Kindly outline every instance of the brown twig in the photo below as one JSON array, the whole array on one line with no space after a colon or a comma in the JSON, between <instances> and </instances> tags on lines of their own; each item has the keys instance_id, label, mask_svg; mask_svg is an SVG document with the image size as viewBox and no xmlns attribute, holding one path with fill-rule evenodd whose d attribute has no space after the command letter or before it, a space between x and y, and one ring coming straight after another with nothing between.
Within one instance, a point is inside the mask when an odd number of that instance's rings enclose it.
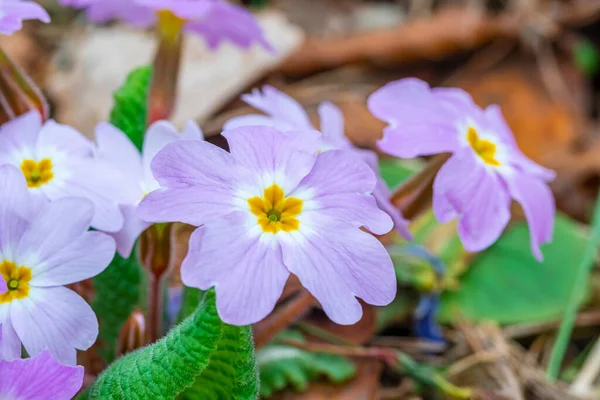
<instances>
[{"instance_id":1,"label":"brown twig","mask_svg":"<svg viewBox=\"0 0 600 400\"><path fill-rule=\"evenodd\" d=\"M306 314L315 303L315 299L308 291L303 290L292 300L285 304L269 317L256 325L254 330L255 344L256 348L260 348L266 344L276 336L280 332L297 320Z\"/></svg>"}]
</instances>

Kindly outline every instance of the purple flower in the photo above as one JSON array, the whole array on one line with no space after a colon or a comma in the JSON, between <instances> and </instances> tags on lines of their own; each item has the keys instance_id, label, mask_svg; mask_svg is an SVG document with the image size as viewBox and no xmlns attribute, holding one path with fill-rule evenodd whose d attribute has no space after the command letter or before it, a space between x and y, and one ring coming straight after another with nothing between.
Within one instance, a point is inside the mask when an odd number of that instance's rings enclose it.
<instances>
[{"instance_id":1,"label":"purple flower","mask_svg":"<svg viewBox=\"0 0 600 400\"><path fill-rule=\"evenodd\" d=\"M318 110L321 123L321 131L324 136L324 142L320 151L339 149L345 150L358 156L369 165L377 177L377 183L373 191L373 195L379 207L391 216L394 222L395 229L406 239L411 240L412 236L408 229L409 222L404 218L400 212L391 202L391 192L379 174L378 155L373 151L357 148L347 139L344 133L344 122L342 113L333 103L325 102L320 105ZM262 94L257 88L250 94L243 95L242 99L248 104L268 115L254 114L246 115L233 118L225 124L224 129L230 129L242 126L254 126L258 125L271 126L282 131L299 130L313 130L314 128L306 112L296 100L284 93L268 85L263 87Z\"/></svg>"},{"instance_id":2,"label":"purple flower","mask_svg":"<svg viewBox=\"0 0 600 400\"><path fill-rule=\"evenodd\" d=\"M256 41L266 49L272 51L271 45L266 41L262 30L251 13L242 7L231 4L224 0L74 0L60 0L61 4L82 8L86 8L88 18L96 22L103 22L115 19L119 19L136 26L145 27L151 26L158 21L168 31L177 32L181 29L201 35L205 38L210 48L215 49L223 40L228 40L243 48L248 48Z\"/></svg>"},{"instance_id":3,"label":"purple flower","mask_svg":"<svg viewBox=\"0 0 600 400\"><path fill-rule=\"evenodd\" d=\"M39 114L35 110L0 126L0 165L10 164L20 169L26 179L31 193L38 204L48 200L55 200L73 196L86 198L93 202L95 210L91 226L100 230L115 232L123 227L123 217L116 202L111 197L123 186L119 172L98 160L94 159L94 144L72 128L49 120L42 126Z\"/></svg>"},{"instance_id":4,"label":"purple flower","mask_svg":"<svg viewBox=\"0 0 600 400\"><path fill-rule=\"evenodd\" d=\"M21 357L21 343L30 356L37 356L46 347L61 363L76 364L76 349L85 350L93 344L98 334L98 322L90 306L77 294L64 286L90 278L103 271L113 258L115 247L114 239L100 232L88 230L93 216L93 203L83 198L66 198L36 205L21 171L10 165L0 167L0 273L7 284L8 290L0 296L0 323L2 331L2 341L0 345L0 359L12 360Z\"/></svg>"},{"instance_id":5,"label":"purple flower","mask_svg":"<svg viewBox=\"0 0 600 400\"><path fill-rule=\"evenodd\" d=\"M40 400L44 399L63 400L68 400L74 397L82 386L84 375L84 369L80 366L75 367L60 364L54 359L49 351L45 350L35 357L10 361L0 360L0 398L15 400Z\"/></svg>"},{"instance_id":6,"label":"purple flower","mask_svg":"<svg viewBox=\"0 0 600 400\"><path fill-rule=\"evenodd\" d=\"M371 193L376 184L375 174L367 165L344 151L335 150L317 154L322 144L320 135L317 131L280 132L270 127L238 127L223 133L229 143L230 153L204 141L177 141L166 146L152 161L152 171L162 188L146 196L138 208L138 216L149 221L177 221L200 226L192 235L188 254L182 265L182 279L186 285L206 289L216 287L218 313L224 321L231 324L242 325L259 321L272 311L290 274L295 274L301 282L320 302L329 317L339 324L353 324L361 318L362 308L356 296L373 305L385 305L393 300L396 290L395 275L389 255L381 243L372 235L359 228L364 227L376 234L384 234L392 229L393 224L389 216L378 208Z\"/></svg>"},{"instance_id":7,"label":"purple flower","mask_svg":"<svg viewBox=\"0 0 600 400\"><path fill-rule=\"evenodd\" d=\"M7 288L6 282L3 277L3 276L0 275L0 294L1 294L5 293L8 289ZM1 329L0 331L1 333Z\"/></svg>"},{"instance_id":8,"label":"purple flower","mask_svg":"<svg viewBox=\"0 0 600 400\"><path fill-rule=\"evenodd\" d=\"M498 106L492 105L483 110L476 105L468 94L461 89L447 88L430 88L426 83L416 79L405 79L388 84L374 93L368 100L368 106L372 113L389 124L379 145L381 150L397 157L408 158L439 153L452 153L451 157L440 170L434 182L433 207L437 219L444 223L458 217L458 231L465 248L470 251L481 251L496 241L509 221L511 197L521 204L530 227L531 247L534 255L539 261L543 258L540 248L541 244L551 241L555 208L554 198L547 184L554 179L555 173L533 162L520 151L510 129L506 123Z\"/></svg>"},{"instance_id":9,"label":"purple flower","mask_svg":"<svg viewBox=\"0 0 600 400\"><path fill-rule=\"evenodd\" d=\"M177 140L203 140L203 133L194 122L188 122L180 135L174 126L165 121L159 121L152 125L148 130L145 137L142 155L125 134L111 124L105 123L98 125L96 132L96 137L98 145L98 157L119 170L124 179L124 186L118 191L121 195L120 204L121 211L124 217L124 227L119 231L110 235L116 240L118 253L125 258L129 257L136 240L143 231L151 225L137 217L135 210L144 196L160 187L158 183L153 177L150 164L155 155L166 145Z\"/></svg>"},{"instance_id":10,"label":"purple flower","mask_svg":"<svg viewBox=\"0 0 600 400\"><path fill-rule=\"evenodd\" d=\"M0 34L11 35L22 28L22 24L23 20L37 19L46 23L50 22L50 17L43 7L33 1L17 0L0 0Z\"/></svg>"}]
</instances>

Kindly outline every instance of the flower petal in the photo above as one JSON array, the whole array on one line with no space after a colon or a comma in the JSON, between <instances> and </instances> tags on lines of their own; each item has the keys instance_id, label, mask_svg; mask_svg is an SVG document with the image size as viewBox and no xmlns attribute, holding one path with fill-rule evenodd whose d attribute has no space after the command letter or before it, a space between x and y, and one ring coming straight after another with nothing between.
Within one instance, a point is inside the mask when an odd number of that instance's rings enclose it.
<instances>
[{"instance_id":1,"label":"flower petal","mask_svg":"<svg viewBox=\"0 0 600 400\"><path fill-rule=\"evenodd\" d=\"M10 307L5 305L0 307L0 326L1 332L0 339L0 360L14 360L21 357L21 342L12 324L10 314Z\"/></svg>"},{"instance_id":2,"label":"flower petal","mask_svg":"<svg viewBox=\"0 0 600 400\"><path fill-rule=\"evenodd\" d=\"M304 199L303 210L308 211L318 210L323 213L343 220L357 227L364 226L375 234L383 234L388 232L393 228L393 223L389 216L377 207L375 200L370 194L376 183L376 177L371 168L358 157L346 151L338 150L333 150L319 154L313 169L290 195Z\"/></svg>"},{"instance_id":3,"label":"flower petal","mask_svg":"<svg viewBox=\"0 0 600 400\"><path fill-rule=\"evenodd\" d=\"M0 294L2 294L6 292L8 290L6 282L3 276L0 276Z\"/></svg>"},{"instance_id":4,"label":"flower petal","mask_svg":"<svg viewBox=\"0 0 600 400\"><path fill-rule=\"evenodd\" d=\"M388 127L384 129L384 138L378 141L378 147L384 152L399 157L408 158L445 152L452 152L459 147L459 143L457 131L457 123L469 114L460 114L452 107L448 107L439 98L438 100L426 82L413 78L407 78L386 85L371 95L368 100L368 108L374 116L388 123Z\"/></svg>"},{"instance_id":5,"label":"flower petal","mask_svg":"<svg viewBox=\"0 0 600 400\"><path fill-rule=\"evenodd\" d=\"M227 323L237 325L244 325L257 322L267 316L273 309L282 292L289 273L283 265L281 249L277 241L260 240L260 227L248 223L248 214L243 212L235 212L209 223L195 231L190 240L190 250L182 265L182 280L186 285L205 289L215 286L217 298L217 307L221 318Z\"/></svg>"},{"instance_id":6,"label":"flower petal","mask_svg":"<svg viewBox=\"0 0 600 400\"><path fill-rule=\"evenodd\" d=\"M34 209L26 183L22 173L16 168L11 165L0 166L0 257L12 259L14 251L23 234L29 225L29 220L34 212Z\"/></svg>"},{"instance_id":7,"label":"flower petal","mask_svg":"<svg viewBox=\"0 0 600 400\"><path fill-rule=\"evenodd\" d=\"M552 193L547 184L535 177L527 175L518 172L509 176L504 176L504 179L508 186L508 190L513 198L520 203L522 207L529 225L532 251L537 260L542 261L543 255L540 249L540 245L551 241L553 235L554 217L556 210L555 201Z\"/></svg>"},{"instance_id":8,"label":"flower petal","mask_svg":"<svg viewBox=\"0 0 600 400\"><path fill-rule=\"evenodd\" d=\"M196 140L200 141L205 139L203 133L196 123L192 121L187 122L183 131L181 134L177 131L176 127L167 121L157 121L148 128L144 139L143 150L143 157L144 179L146 182L154 180L151 170L151 163L155 156L168 144L178 140Z\"/></svg>"},{"instance_id":9,"label":"flower petal","mask_svg":"<svg viewBox=\"0 0 600 400\"><path fill-rule=\"evenodd\" d=\"M58 150L66 152L72 156L91 156L95 150L92 142L86 138L79 132L70 126L59 124L52 120L44 124L39 133L37 144L37 150L40 155L47 151L54 151Z\"/></svg>"},{"instance_id":10,"label":"flower petal","mask_svg":"<svg viewBox=\"0 0 600 400\"><path fill-rule=\"evenodd\" d=\"M286 132L281 132L269 127L259 126L261 127L241 127L223 132L223 136L227 139L231 153L238 163L252 172L253 183L260 194L266 188L276 183L283 189L284 193L288 193L295 188L298 184L311 170L315 162L317 152L321 144L321 135L318 131Z\"/></svg>"},{"instance_id":11,"label":"flower petal","mask_svg":"<svg viewBox=\"0 0 600 400\"><path fill-rule=\"evenodd\" d=\"M478 161L469 147L453 155L441 168L434 182L434 196L433 203L434 213L440 222L447 222L458 215L459 221L458 231L466 251L479 251L488 247L496 241L506 226L510 218L510 198L506 189L499 177L494 171L490 171Z\"/></svg>"},{"instance_id":12,"label":"flower petal","mask_svg":"<svg viewBox=\"0 0 600 400\"><path fill-rule=\"evenodd\" d=\"M97 151L98 157L106 161L119 170L120 174L126 176L128 180L129 186L139 185L143 178L140 152L138 150L125 133L116 127L109 123L101 123L96 126L95 131L98 150ZM139 187L136 193L142 191Z\"/></svg>"},{"instance_id":13,"label":"flower petal","mask_svg":"<svg viewBox=\"0 0 600 400\"><path fill-rule=\"evenodd\" d=\"M0 126L0 163L4 164L9 161L10 156L15 153L22 154L30 153L35 147L37 142L38 134L42 126L40 114L36 111L31 111L23 115ZM20 160L23 157L15 157L16 160Z\"/></svg>"},{"instance_id":14,"label":"flower petal","mask_svg":"<svg viewBox=\"0 0 600 400\"><path fill-rule=\"evenodd\" d=\"M412 240L413 236L408 228L411 221L406 220L398 208L392 204L390 200L392 196L390 191L383 179L378 179L375 187L373 191L373 196L375 199L379 208L390 216L394 224L394 228L405 240Z\"/></svg>"},{"instance_id":15,"label":"flower petal","mask_svg":"<svg viewBox=\"0 0 600 400\"><path fill-rule=\"evenodd\" d=\"M16 332L30 356L34 356L41 353L44 348L48 348L54 357L62 363L72 365L76 363L76 349L86 350L95 342L98 332L98 323L95 315L90 306L76 293L64 287L53 287L49 288L31 288L27 299L11 302L11 318Z\"/></svg>"},{"instance_id":16,"label":"flower petal","mask_svg":"<svg viewBox=\"0 0 600 400\"><path fill-rule=\"evenodd\" d=\"M89 228L93 213L93 205L87 200L80 198L66 198L50 203L43 207L33 219L29 227L22 237L17 249L15 262L33 269L39 264L54 256L62 249L84 234Z\"/></svg>"},{"instance_id":17,"label":"flower petal","mask_svg":"<svg viewBox=\"0 0 600 400\"><path fill-rule=\"evenodd\" d=\"M129 258L137 239L151 224L142 220L137 216L136 211L137 206L127 205L122 205L121 210L124 217L124 223L123 228L118 232L108 234L116 240L116 248L119 254L124 258Z\"/></svg>"},{"instance_id":18,"label":"flower petal","mask_svg":"<svg viewBox=\"0 0 600 400\"><path fill-rule=\"evenodd\" d=\"M262 89L262 94L259 89L255 89L249 94L245 94L241 96L242 100L253 107L263 112L275 120L287 125L289 130L315 130L307 114L301 105L294 98L279 90L269 85L265 85Z\"/></svg>"},{"instance_id":19,"label":"flower petal","mask_svg":"<svg viewBox=\"0 0 600 400\"><path fill-rule=\"evenodd\" d=\"M88 231L75 238L64 247L57 247L54 253L45 258L32 268L34 272L30 285L38 287L58 286L72 284L95 276L102 272L110 263L114 256L116 247L114 239L104 233L93 231Z\"/></svg>"},{"instance_id":20,"label":"flower petal","mask_svg":"<svg viewBox=\"0 0 600 400\"><path fill-rule=\"evenodd\" d=\"M337 148L343 149L348 148L352 148L353 146L344 133L344 118L342 112L337 106L330 102L327 101L320 104L318 108L318 112L320 117L320 129L324 136L324 140L331 145Z\"/></svg>"},{"instance_id":21,"label":"flower petal","mask_svg":"<svg viewBox=\"0 0 600 400\"><path fill-rule=\"evenodd\" d=\"M75 367L59 364L52 356L49 350L45 350L36 357L16 360L11 362L0 360L0 394L0 398L15 399L53 399L60 400L73 398L82 386L84 375L84 368L80 366Z\"/></svg>"},{"instance_id":22,"label":"flower petal","mask_svg":"<svg viewBox=\"0 0 600 400\"><path fill-rule=\"evenodd\" d=\"M396 279L393 266L389 255L381 243L373 236L344 222L322 214L314 214L298 235L282 235L280 240L284 262L288 270L297 276L304 287L308 289L321 304L327 315L336 323L346 325L355 323L361 318L362 308L355 296L362 298L365 302L375 305L387 305L394 299L396 291Z\"/></svg>"}]
</instances>

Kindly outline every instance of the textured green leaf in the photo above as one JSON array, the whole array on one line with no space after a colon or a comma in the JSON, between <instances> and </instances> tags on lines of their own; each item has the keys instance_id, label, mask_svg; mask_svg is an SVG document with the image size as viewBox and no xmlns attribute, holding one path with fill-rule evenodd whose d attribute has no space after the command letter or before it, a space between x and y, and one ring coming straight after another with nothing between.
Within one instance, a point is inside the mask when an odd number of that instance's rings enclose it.
<instances>
[{"instance_id":1,"label":"textured green leaf","mask_svg":"<svg viewBox=\"0 0 600 400\"><path fill-rule=\"evenodd\" d=\"M440 319L446 323L460 317L475 321L492 320L501 323L542 322L558 318L562 315L574 282L573 268L580 263L588 237L587 233L582 227L565 216L558 215L555 221L555 232L552 244L545 245L542 249L545 259L542 263L537 262L531 254L528 226L524 223L520 223L510 228L493 246L476 257L466 274L461 278L460 287L455 291L448 291L443 294ZM585 298L587 287L580 287L581 301Z\"/></svg>"},{"instance_id":2,"label":"textured green leaf","mask_svg":"<svg viewBox=\"0 0 600 400\"><path fill-rule=\"evenodd\" d=\"M106 362L111 362L115 359L116 344L121 328L139 301L140 295L140 284L142 280L142 270L136 261L135 250L129 259L124 259L117 254L106 270L93 279L96 292L92 306L99 320L99 334L98 349L99 353Z\"/></svg>"},{"instance_id":3,"label":"textured green leaf","mask_svg":"<svg viewBox=\"0 0 600 400\"><path fill-rule=\"evenodd\" d=\"M356 369L354 363L348 359L341 356L319 353L313 353L289 346L280 344L271 344L257 352L257 361L259 366L261 383L260 392L261 396L266 397L272 396L274 392L282 390L290 386L299 391L304 391L311 381L324 376L334 383L342 382L354 376Z\"/></svg>"},{"instance_id":4,"label":"textured green leaf","mask_svg":"<svg viewBox=\"0 0 600 400\"><path fill-rule=\"evenodd\" d=\"M194 312L203 297L203 291L195 288L184 286L182 296L181 304L178 316L177 317L177 323L182 321Z\"/></svg>"},{"instance_id":5,"label":"textured green leaf","mask_svg":"<svg viewBox=\"0 0 600 400\"><path fill-rule=\"evenodd\" d=\"M119 399L144 399L163 400L172 399L196 382L202 383L203 394L199 397L185 397L208 399L256 399L258 392L258 385L250 327L236 327L227 325L219 319L216 308L214 291L208 291L200 305L192 315L170 331L166 337L147 347L126 355L114 363L99 377L91 388L89 398L106 400Z\"/></svg>"},{"instance_id":6,"label":"textured green leaf","mask_svg":"<svg viewBox=\"0 0 600 400\"><path fill-rule=\"evenodd\" d=\"M114 105L110 117L110 122L127 134L130 139L141 152L147 123L148 106L147 102L152 72L151 66L145 66L133 70L128 76L124 85L114 93Z\"/></svg>"}]
</instances>

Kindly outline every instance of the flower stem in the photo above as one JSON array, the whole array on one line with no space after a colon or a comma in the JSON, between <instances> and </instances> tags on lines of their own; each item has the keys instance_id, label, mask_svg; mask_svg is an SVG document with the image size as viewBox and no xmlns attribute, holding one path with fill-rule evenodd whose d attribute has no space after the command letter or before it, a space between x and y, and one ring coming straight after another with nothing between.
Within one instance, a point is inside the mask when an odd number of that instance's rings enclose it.
<instances>
[{"instance_id":1,"label":"flower stem","mask_svg":"<svg viewBox=\"0 0 600 400\"><path fill-rule=\"evenodd\" d=\"M556 381L565 354L568 346L583 293L590 271L594 264L597 254L598 245L600 242L600 194L598 195L595 206L591 229L591 237L586 246L582 259L575 272L575 276L570 294L556 339L553 346L546 373L546 376L549 381Z\"/></svg>"},{"instance_id":2,"label":"flower stem","mask_svg":"<svg viewBox=\"0 0 600 400\"><path fill-rule=\"evenodd\" d=\"M298 295L262 322L255 326L255 345L257 349L265 345L280 332L308 312L315 303L315 298L307 291L305 290Z\"/></svg>"}]
</instances>

